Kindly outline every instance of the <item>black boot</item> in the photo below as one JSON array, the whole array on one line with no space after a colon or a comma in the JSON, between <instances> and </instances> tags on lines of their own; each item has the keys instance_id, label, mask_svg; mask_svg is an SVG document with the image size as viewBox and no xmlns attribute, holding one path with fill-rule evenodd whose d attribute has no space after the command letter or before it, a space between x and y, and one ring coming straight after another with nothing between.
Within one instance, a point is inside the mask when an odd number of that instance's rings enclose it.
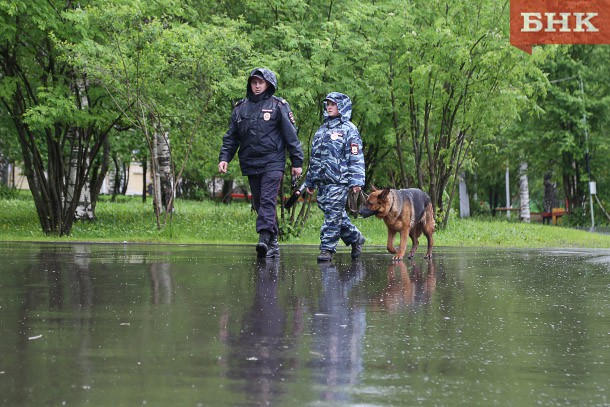
<instances>
[{"instance_id":1,"label":"black boot","mask_svg":"<svg viewBox=\"0 0 610 407\"><path fill-rule=\"evenodd\" d=\"M330 251L326 250L322 250L320 254L319 256L318 254L317 261L320 262L328 262L332 261L333 255L334 253Z\"/></svg>"},{"instance_id":2,"label":"black boot","mask_svg":"<svg viewBox=\"0 0 610 407\"><path fill-rule=\"evenodd\" d=\"M366 240L363 235L360 235L357 241L352 244L351 255L352 259L356 259L361 255L362 251L362 246L365 242Z\"/></svg>"},{"instance_id":3,"label":"black boot","mask_svg":"<svg viewBox=\"0 0 610 407\"><path fill-rule=\"evenodd\" d=\"M266 230L262 230L259 234L259 241L257 245L256 246L256 250L258 254L258 257L265 257L269 249L270 242L271 238L271 234L270 232Z\"/></svg>"},{"instance_id":4,"label":"black boot","mask_svg":"<svg viewBox=\"0 0 610 407\"><path fill-rule=\"evenodd\" d=\"M270 239L268 247L268 250L266 254L266 258L279 258L280 256L280 251L278 239L278 235L277 234L273 234Z\"/></svg>"}]
</instances>

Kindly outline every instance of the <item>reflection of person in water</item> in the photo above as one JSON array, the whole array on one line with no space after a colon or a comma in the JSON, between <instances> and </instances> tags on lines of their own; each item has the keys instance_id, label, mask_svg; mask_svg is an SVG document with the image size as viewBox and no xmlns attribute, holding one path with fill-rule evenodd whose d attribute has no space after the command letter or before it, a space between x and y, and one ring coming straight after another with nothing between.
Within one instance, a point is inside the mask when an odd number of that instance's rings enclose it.
<instances>
[{"instance_id":1,"label":"reflection of person in water","mask_svg":"<svg viewBox=\"0 0 610 407\"><path fill-rule=\"evenodd\" d=\"M228 356L228 375L233 378L244 380L244 387L239 389L241 393L253 398L256 405L264 405L271 404L282 392L281 386L289 373L288 368L296 364L297 357L294 352L291 338L287 336L286 313L281 304L278 297L278 287L279 259L258 259L255 286L255 295L250 311L244 314L239 334L233 335L226 330L227 316L223 320L225 326L221 327L221 337L230 347L230 352Z\"/></svg>"},{"instance_id":2,"label":"reflection of person in water","mask_svg":"<svg viewBox=\"0 0 610 407\"><path fill-rule=\"evenodd\" d=\"M323 287L323 291L312 320L313 340L312 346L315 357L312 363L317 378L325 387L321 399L328 401L347 399L347 394L341 390L345 386L357 383L359 375L363 368L362 355L362 341L366 329L365 309L364 305L356 305L350 304L350 291L361 282L365 274L365 270L361 261L354 261L347 267L338 270L337 266L331 263L319 263Z\"/></svg>"}]
</instances>

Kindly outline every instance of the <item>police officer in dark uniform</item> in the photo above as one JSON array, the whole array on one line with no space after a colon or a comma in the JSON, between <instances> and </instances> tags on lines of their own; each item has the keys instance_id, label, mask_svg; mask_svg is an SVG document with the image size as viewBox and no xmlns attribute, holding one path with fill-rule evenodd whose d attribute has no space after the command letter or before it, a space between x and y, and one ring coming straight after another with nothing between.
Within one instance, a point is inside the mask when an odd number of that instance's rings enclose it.
<instances>
[{"instance_id":1,"label":"police officer in dark uniform","mask_svg":"<svg viewBox=\"0 0 610 407\"><path fill-rule=\"evenodd\" d=\"M226 173L229 163L237 152L242 173L248 177L252 195L254 207L257 212L256 230L259 235L259 241L256 248L259 257L279 257L278 232L276 213L277 196L285 168L287 150L291 163L291 175L298 178L301 174L304 154L297 133L293 114L288 103L283 99L274 95L277 88L277 79L273 72L264 68L256 68L250 72L247 87L247 97L236 104L231 115L229 130L225 133L219 157L218 169L220 173Z\"/></svg>"}]
</instances>

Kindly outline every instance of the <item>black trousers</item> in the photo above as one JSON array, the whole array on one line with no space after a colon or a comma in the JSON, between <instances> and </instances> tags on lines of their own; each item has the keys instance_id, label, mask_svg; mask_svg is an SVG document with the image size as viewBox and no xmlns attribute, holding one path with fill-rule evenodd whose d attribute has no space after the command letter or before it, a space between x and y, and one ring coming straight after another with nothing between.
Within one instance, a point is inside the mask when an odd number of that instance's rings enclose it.
<instances>
[{"instance_id":1,"label":"black trousers","mask_svg":"<svg viewBox=\"0 0 610 407\"><path fill-rule=\"evenodd\" d=\"M274 234L278 234L278 229L276 212L277 198L283 175L283 171L271 171L263 173L248 176L249 183L252 195L253 204L257 214L256 229L257 233L266 230Z\"/></svg>"}]
</instances>

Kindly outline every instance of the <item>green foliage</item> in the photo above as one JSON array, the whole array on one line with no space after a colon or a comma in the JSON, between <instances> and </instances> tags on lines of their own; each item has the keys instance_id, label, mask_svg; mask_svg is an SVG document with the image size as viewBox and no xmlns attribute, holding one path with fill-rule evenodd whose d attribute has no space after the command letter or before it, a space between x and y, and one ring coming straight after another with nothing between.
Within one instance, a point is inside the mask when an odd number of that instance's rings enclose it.
<instances>
[{"instance_id":1,"label":"green foliage","mask_svg":"<svg viewBox=\"0 0 610 407\"><path fill-rule=\"evenodd\" d=\"M347 93L354 102L353 120L359 128L363 137L367 168L367 182L387 186L420 185L425 188L438 182L437 196L443 202L445 184L454 176L451 170L471 158L469 152L494 141L498 129L513 120L523 108L535 106L535 99L544 89L541 72L536 65L538 58L529 58L509 45L507 28L508 10L491 1L447 4L423 2L407 3L390 0L373 3L353 0L339 4L296 1L284 3L234 2L230 10L222 9L231 17L243 16L254 50L265 50L264 54L254 56L253 61L276 70L280 78L280 94L288 99L294 108L304 145L308 147L312 136L320 122L321 101L324 95L335 90ZM463 150L454 138L457 131L465 132L466 142ZM427 141L421 140L424 128L429 132ZM437 181L429 177L445 170ZM416 152L411 137L420 144ZM425 150L434 145L438 150Z\"/></svg>"},{"instance_id":2,"label":"green foliage","mask_svg":"<svg viewBox=\"0 0 610 407\"><path fill-rule=\"evenodd\" d=\"M143 136L154 131L168 131L171 139L172 161L177 174L184 167L196 175L195 169L204 169L204 176L209 176L214 168L208 157L216 156L220 143L220 137L209 137L210 132L220 134L227 121L228 113L217 109L235 87L236 67L245 65L244 60L250 53L249 43L239 32L240 22L218 16L200 21L198 11L187 3L180 6L172 1L151 2L106 0L67 12L66 17L82 28L84 35L80 38L60 43L68 61L100 84L112 101L116 110L123 113L127 125L140 130L131 134L130 140L131 150L141 151ZM120 137L126 139L126 133Z\"/></svg>"},{"instance_id":3,"label":"green foliage","mask_svg":"<svg viewBox=\"0 0 610 407\"><path fill-rule=\"evenodd\" d=\"M573 227L581 226L590 223L590 218L587 213L580 208L577 208L572 210L569 214L565 215L561 218L561 222L562 226Z\"/></svg>"},{"instance_id":4,"label":"green foliage","mask_svg":"<svg viewBox=\"0 0 610 407\"><path fill-rule=\"evenodd\" d=\"M545 54L538 64L547 76L547 90L538 100L536 108L521 113L519 119L500 129L491 148L477 149L473 152L477 161L476 171L479 195L486 195L485 190L500 190L501 201L504 202L504 175L505 165L498 166L498 161L507 164L512 175L511 190L518 190L517 167L520 161L528 161L528 175L532 197L539 207L544 193L543 178L546 172L551 175L551 180L558 185L558 198L561 203L567 198L573 214L584 211L584 216L569 215L570 224L586 225L590 223L588 200L588 180L586 150L590 152L591 178L598 182L598 193L604 198L608 198L608 166L604 163L610 146L606 134L610 110L609 87L605 79L608 69L604 62L610 55L608 46L573 46L547 47L535 51L534 57Z\"/></svg>"},{"instance_id":5,"label":"green foliage","mask_svg":"<svg viewBox=\"0 0 610 407\"><path fill-rule=\"evenodd\" d=\"M84 1L68 10L65 2L33 0L15 1L0 0L0 38L12 45L17 33L29 35L15 54L26 73L36 73L29 87L36 101L21 116L37 135L58 125L90 125L100 130L121 117L110 136L111 156L121 162L148 159L145 134L154 123L170 133L173 164L177 174L183 166L197 200L205 197L205 181L217 175L217 155L233 102L245 96L246 73L255 66L267 66L279 75L278 95L287 99L294 110L306 154L313 134L321 122L321 99L330 91L346 92L354 102L353 120L363 136L368 182L381 186L420 186L434 194L440 215L452 213L446 203L457 198L451 193L458 168L468 171L469 188L492 207L504 200L504 162L514 175L521 160L529 162L533 201L539 201L543 171L552 170L555 183L574 178L575 183L561 189L575 192L573 198L581 207L586 197L586 148L590 150L592 178L597 181L600 196L607 199L610 170L604 161L610 147L605 134L610 116L608 47L578 46L536 48L532 57L509 45L508 4L484 0L476 2L378 1L311 2L306 0L268 1L235 0L230 2L155 0L118 0ZM87 112L80 111L69 81L51 81L73 68L88 75L91 105ZM0 111L1 149L4 156L16 156L14 117ZM19 83L18 77L6 73L0 77L0 96L7 107ZM41 156L46 157L48 145L43 137L36 139ZM585 91L580 91L578 81L551 82L568 77L582 77ZM63 68L45 76L40 70L53 63ZM235 162L227 177L239 178L239 170ZM40 56L50 56L42 65Z\"/></svg>"},{"instance_id":6,"label":"green foliage","mask_svg":"<svg viewBox=\"0 0 610 407\"><path fill-rule=\"evenodd\" d=\"M68 87L58 86L43 86L38 89L37 96L39 103L28 110L24 115L24 121L32 130L43 131L57 123L76 123L76 113L78 110L73 97L70 93Z\"/></svg>"},{"instance_id":7,"label":"green foliage","mask_svg":"<svg viewBox=\"0 0 610 407\"><path fill-rule=\"evenodd\" d=\"M12 150L8 152L11 162L21 161L36 205L41 227L47 233L61 234L68 233L74 220L78 199L71 199L79 196L87 174L86 168L76 169L78 163L93 162L111 124L118 115L104 111L103 105L96 100L96 90L87 88L86 80L68 67L54 43L68 38L79 38L78 31L62 15L67 3L54 1L27 0L22 2L0 1L0 64L1 70L0 99L3 109L2 118L10 117L9 149L18 139L22 157L15 157Z\"/></svg>"},{"instance_id":8,"label":"green foliage","mask_svg":"<svg viewBox=\"0 0 610 407\"><path fill-rule=\"evenodd\" d=\"M6 186L2 184L0 184L0 199L5 200L10 200L14 199L18 197L18 192L15 188L11 188Z\"/></svg>"}]
</instances>

